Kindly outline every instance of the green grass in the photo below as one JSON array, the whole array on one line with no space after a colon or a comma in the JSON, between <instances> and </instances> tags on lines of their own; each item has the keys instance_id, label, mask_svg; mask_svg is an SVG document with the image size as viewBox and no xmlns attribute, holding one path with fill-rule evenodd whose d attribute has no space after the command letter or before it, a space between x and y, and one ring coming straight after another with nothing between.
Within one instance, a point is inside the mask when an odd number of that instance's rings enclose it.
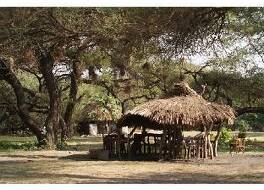
<instances>
[{"instance_id":1,"label":"green grass","mask_svg":"<svg viewBox=\"0 0 264 190\"><path fill-rule=\"evenodd\" d=\"M0 136L0 151L4 151L25 150L38 150L36 138L33 136L26 137L12 136ZM86 150L93 149L102 148L102 137L96 137L90 136L86 137L74 136L73 138L66 142L66 144L61 144L57 146L58 150Z\"/></svg>"},{"instance_id":2,"label":"green grass","mask_svg":"<svg viewBox=\"0 0 264 190\"><path fill-rule=\"evenodd\" d=\"M26 137L14 136L0 136L0 151L4 151L25 150L38 150L38 147L36 145L36 138L33 136ZM74 136L74 137L66 142L66 144L61 145L57 148L60 150L84 150L84 151L92 149L97 149L102 148L102 137L98 137L88 136L82 137L78 136ZM264 132L248 132L246 137L247 141L246 147L246 151L251 151L258 152L256 151L264 152ZM224 144L219 146L219 151L224 152L228 152L229 148L228 144ZM198 133L194 131L183 132L185 136L192 136ZM238 132L234 131L236 132L232 132L233 134L237 134Z\"/></svg>"},{"instance_id":3,"label":"green grass","mask_svg":"<svg viewBox=\"0 0 264 190\"><path fill-rule=\"evenodd\" d=\"M27 137L23 136L14 136L4 135L0 135L0 142L3 141L22 142L32 142L36 141L36 137L32 136L25 136Z\"/></svg>"},{"instance_id":4,"label":"green grass","mask_svg":"<svg viewBox=\"0 0 264 190\"><path fill-rule=\"evenodd\" d=\"M0 151L5 151L22 150L36 150L37 148L37 143L36 138L32 136L33 137L29 137L11 136L0 136Z\"/></svg>"},{"instance_id":5,"label":"green grass","mask_svg":"<svg viewBox=\"0 0 264 190\"><path fill-rule=\"evenodd\" d=\"M245 152L264 152L264 143L261 143L259 146L259 144L257 145L249 141L247 141L246 144ZM230 151L229 146L228 144L221 144L223 145L219 145L219 152L228 152Z\"/></svg>"},{"instance_id":6,"label":"green grass","mask_svg":"<svg viewBox=\"0 0 264 190\"><path fill-rule=\"evenodd\" d=\"M247 132L246 135L246 150L244 151L251 152L264 152L264 132ZM229 152L229 144L227 143L225 144L220 144L219 147L219 151L222 152ZM236 135L240 132L236 131L234 131L233 130L232 135Z\"/></svg>"}]
</instances>

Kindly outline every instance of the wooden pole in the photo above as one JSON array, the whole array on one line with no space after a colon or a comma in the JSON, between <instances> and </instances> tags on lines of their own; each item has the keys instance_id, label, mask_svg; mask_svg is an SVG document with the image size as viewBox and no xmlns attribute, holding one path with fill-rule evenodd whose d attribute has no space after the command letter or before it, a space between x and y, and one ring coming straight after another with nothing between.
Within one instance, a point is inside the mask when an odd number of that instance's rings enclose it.
<instances>
[{"instance_id":1,"label":"wooden pole","mask_svg":"<svg viewBox=\"0 0 264 190\"><path fill-rule=\"evenodd\" d=\"M206 139L208 139L208 135L206 127L204 127L205 136L204 137L204 158L207 158L208 154L208 143L207 145L208 140Z\"/></svg>"},{"instance_id":2,"label":"wooden pole","mask_svg":"<svg viewBox=\"0 0 264 190\"><path fill-rule=\"evenodd\" d=\"M208 136L207 140L208 138L208 142L209 148L210 158L213 159L213 148L210 138L210 136L211 138L210 133L213 127L213 125L211 125L210 128L209 127L207 134L208 132Z\"/></svg>"},{"instance_id":3,"label":"wooden pole","mask_svg":"<svg viewBox=\"0 0 264 190\"><path fill-rule=\"evenodd\" d=\"M135 126L132 130L128 135L127 141L127 145L128 159L130 160L132 157L131 152L131 148L130 144L131 140L131 136L132 136L137 127Z\"/></svg>"},{"instance_id":4,"label":"wooden pole","mask_svg":"<svg viewBox=\"0 0 264 190\"><path fill-rule=\"evenodd\" d=\"M170 160L172 157L172 149L173 151L172 146L172 132L171 128L168 128L168 156Z\"/></svg>"},{"instance_id":5,"label":"wooden pole","mask_svg":"<svg viewBox=\"0 0 264 190\"><path fill-rule=\"evenodd\" d=\"M176 140L177 136L177 131L176 126L173 130L173 158L175 159L177 154L176 153L176 148L177 144Z\"/></svg>"},{"instance_id":6,"label":"wooden pole","mask_svg":"<svg viewBox=\"0 0 264 190\"><path fill-rule=\"evenodd\" d=\"M175 135L177 139L177 142L175 142L176 144L176 155L179 159L182 155L182 149L183 137L182 130L179 126L176 130Z\"/></svg>"},{"instance_id":7,"label":"wooden pole","mask_svg":"<svg viewBox=\"0 0 264 190\"><path fill-rule=\"evenodd\" d=\"M119 160L121 160L121 151L120 147L121 143L121 134L122 128L118 129L117 130L118 135L117 140L117 155Z\"/></svg>"},{"instance_id":8,"label":"wooden pole","mask_svg":"<svg viewBox=\"0 0 264 190\"><path fill-rule=\"evenodd\" d=\"M214 157L217 157L218 155L218 142L220 138L221 134L221 128L220 125L217 131L217 134L214 141L214 150L213 151Z\"/></svg>"},{"instance_id":9,"label":"wooden pole","mask_svg":"<svg viewBox=\"0 0 264 190\"><path fill-rule=\"evenodd\" d=\"M130 160L131 159L131 155L130 142L130 137L128 134L127 143L127 147L128 159Z\"/></svg>"},{"instance_id":10,"label":"wooden pole","mask_svg":"<svg viewBox=\"0 0 264 190\"><path fill-rule=\"evenodd\" d=\"M164 151L166 142L167 129L165 129L167 128L163 129L163 133L160 146L160 154L159 158L162 159L164 159L164 155L163 154L165 153L163 153L165 150Z\"/></svg>"},{"instance_id":11,"label":"wooden pole","mask_svg":"<svg viewBox=\"0 0 264 190\"><path fill-rule=\"evenodd\" d=\"M208 139L209 150L211 151L209 151L210 155L210 158L213 159L213 149L212 144L210 139L210 135L209 134L207 139Z\"/></svg>"},{"instance_id":12,"label":"wooden pole","mask_svg":"<svg viewBox=\"0 0 264 190\"><path fill-rule=\"evenodd\" d=\"M146 146L145 139L146 129L143 125L142 129L142 133L143 143L143 153L145 156L146 152Z\"/></svg>"},{"instance_id":13,"label":"wooden pole","mask_svg":"<svg viewBox=\"0 0 264 190\"><path fill-rule=\"evenodd\" d=\"M156 154L157 153L156 149L156 145L157 139L156 141L156 136L154 134L154 153Z\"/></svg>"}]
</instances>

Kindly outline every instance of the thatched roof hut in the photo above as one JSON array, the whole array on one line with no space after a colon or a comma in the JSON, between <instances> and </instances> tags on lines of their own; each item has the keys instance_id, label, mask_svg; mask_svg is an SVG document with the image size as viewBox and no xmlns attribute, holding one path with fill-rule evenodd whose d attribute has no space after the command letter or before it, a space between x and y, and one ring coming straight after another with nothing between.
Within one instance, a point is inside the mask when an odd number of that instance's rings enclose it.
<instances>
[{"instance_id":1,"label":"thatched roof hut","mask_svg":"<svg viewBox=\"0 0 264 190\"><path fill-rule=\"evenodd\" d=\"M121 136L121 129L118 133L117 150L119 156L127 154L129 159L133 155L152 155L161 159L177 159L204 158L217 156L217 148L220 135L220 127L218 127L217 133L212 144L210 134L213 126L218 125L223 122L229 124L233 124L235 117L235 111L229 106L206 101L203 97L190 88L187 83L182 82L175 85L174 92L175 96L171 98L168 98L153 100L140 105L129 111L119 120L117 125L119 130L124 126L133 127L132 131L128 134L126 139ZM183 130L195 130L201 130L201 133L193 137L184 137ZM162 134L147 133L146 129L157 129L162 130ZM139 134L134 133L137 128L141 128L141 133ZM151 137L154 141L154 143L149 142Z\"/></svg>"},{"instance_id":2,"label":"thatched roof hut","mask_svg":"<svg viewBox=\"0 0 264 190\"><path fill-rule=\"evenodd\" d=\"M206 101L203 97L190 88L187 83L183 82L176 84L175 93L173 93L177 95L171 98L153 100L140 105L129 111L119 120L118 126L143 126L147 128L161 128L171 126L182 126L183 128L188 130L193 129L199 129L202 127L207 127L224 122L226 122L229 124L233 124L235 118L235 114L233 109L228 106Z\"/></svg>"},{"instance_id":3,"label":"thatched roof hut","mask_svg":"<svg viewBox=\"0 0 264 190\"><path fill-rule=\"evenodd\" d=\"M113 120L111 113L107 110L102 108L101 106L96 103L92 102L92 103L87 104L82 110L78 118L79 121L109 121Z\"/></svg>"},{"instance_id":4,"label":"thatched roof hut","mask_svg":"<svg viewBox=\"0 0 264 190\"><path fill-rule=\"evenodd\" d=\"M85 134L83 135L91 134L96 135L97 133L102 134L103 134L110 130L110 126L113 122L113 118L111 112L94 102L93 102L86 105L85 106L77 117L77 124L78 122L77 131L81 134Z\"/></svg>"}]
</instances>

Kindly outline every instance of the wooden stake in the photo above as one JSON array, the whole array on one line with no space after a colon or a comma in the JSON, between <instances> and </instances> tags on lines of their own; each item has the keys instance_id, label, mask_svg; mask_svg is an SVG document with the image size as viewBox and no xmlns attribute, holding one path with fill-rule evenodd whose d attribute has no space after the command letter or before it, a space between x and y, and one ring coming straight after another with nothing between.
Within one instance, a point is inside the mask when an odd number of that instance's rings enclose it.
<instances>
[{"instance_id":1,"label":"wooden stake","mask_svg":"<svg viewBox=\"0 0 264 190\"><path fill-rule=\"evenodd\" d=\"M118 135L117 142L117 151L118 159L121 160L121 151L120 147L121 141L121 131L119 128L117 131Z\"/></svg>"},{"instance_id":2,"label":"wooden stake","mask_svg":"<svg viewBox=\"0 0 264 190\"><path fill-rule=\"evenodd\" d=\"M130 142L130 137L128 134L127 143L127 148L128 158L130 161L131 157L131 153Z\"/></svg>"},{"instance_id":3,"label":"wooden stake","mask_svg":"<svg viewBox=\"0 0 264 190\"><path fill-rule=\"evenodd\" d=\"M207 158L208 154L208 146L207 144L208 140L207 142L208 136L207 130L205 127L205 131L204 142L204 158Z\"/></svg>"},{"instance_id":4,"label":"wooden stake","mask_svg":"<svg viewBox=\"0 0 264 190\"><path fill-rule=\"evenodd\" d=\"M210 158L213 159L213 149L212 144L210 139L210 135L208 135L208 139L207 137L208 141L209 147L210 152L209 150L210 156Z\"/></svg>"},{"instance_id":5,"label":"wooden stake","mask_svg":"<svg viewBox=\"0 0 264 190\"><path fill-rule=\"evenodd\" d=\"M164 159L164 153L165 149L164 151L165 147L166 139L167 132L166 128L164 129L163 130L163 135L161 140L160 149L160 153L159 157L160 159Z\"/></svg>"},{"instance_id":6,"label":"wooden stake","mask_svg":"<svg viewBox=\"0 0 264 190\"><path fill-rule=\"evenodd\" d=\"M214 148L213 153L216 158L218 155L218 142L220 138L221 134L221 127L219 127L217 131L217 134L214 141Z\"/></svg>"},{"instance_id":7,"label":"wooden stake","mask_svg":"<svg viewBox=\"0 0 264 190\"><path fill-rule=\"evenodd\" d=\"M145 156L146 152L146 145L145 140L146 128L144 127L142 127L142 131L143 145L143 153Z\"/></svg>"}]
</instances>

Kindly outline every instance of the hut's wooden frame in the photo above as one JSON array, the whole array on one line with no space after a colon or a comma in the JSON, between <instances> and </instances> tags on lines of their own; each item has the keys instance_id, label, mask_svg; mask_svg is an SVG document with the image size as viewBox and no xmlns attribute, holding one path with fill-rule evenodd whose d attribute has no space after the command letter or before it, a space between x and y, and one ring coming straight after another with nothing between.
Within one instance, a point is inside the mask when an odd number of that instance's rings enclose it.
<instances>
[{"instance_id":1,"label":"hut's wooden frame","mask_svg":"<svg viewBox=\"0 0 264 190\"><path fill-rule=\"evenodd\" d=\"M221 126L217 127L217 133L212 145L212 143L210 137L210 133L212 129L212 127L207 128L205 127L203 131L201 131L200 135L204 137L199 138L205 142L202 144L197 144L197 146L194 154L197 156L190 156L190 151L189 147L183 148L177 151L176 148L181 145L179 144L183 141L176 140L183 137L182 132L184 131L180 128L182 127L177 127L167 126L162 129L163 132L160 147L155 147L154 151L158 153L159 153L159 159L163 159L167 160L172 159L186 159L197 158L197 159L210 157L212 159L218 155L217 149L220 136L220 127ZM128 159L132 159L133 156L131 152L131 142L133 141L131 138L133 135L136 129L141 127L142 126L133 126L132 129L128 135L127 140L127 153ZM120 152L120 143L121 130L119 130L117 150L120 159L122 156ZM147 128L146 127L142 127L142 134L145 129ZM159 129L160 131L160 128L154 128L148 127L148 129ZM144 146L143 149L143 153L146 154L146 151ZM183 155L179 154L184 150L185 154ZM180 131L180 135L176 133Z\"/></svg>"}]
</instances>

